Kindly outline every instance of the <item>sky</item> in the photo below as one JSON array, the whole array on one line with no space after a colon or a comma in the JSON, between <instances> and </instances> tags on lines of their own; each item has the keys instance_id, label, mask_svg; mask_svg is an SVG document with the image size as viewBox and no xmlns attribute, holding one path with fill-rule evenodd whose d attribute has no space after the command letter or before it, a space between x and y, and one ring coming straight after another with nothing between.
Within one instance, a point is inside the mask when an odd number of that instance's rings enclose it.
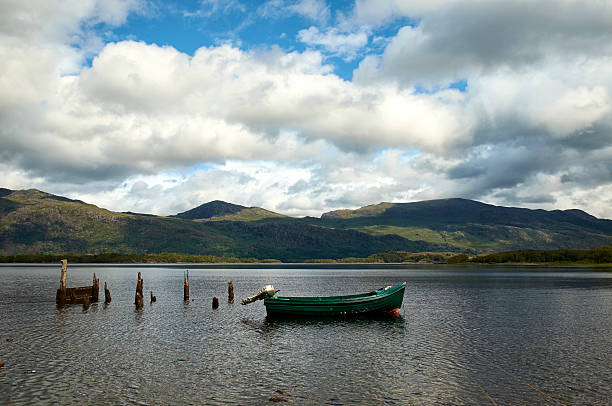
<instances>
[{"instance_id":1,"label":"sky","mask_svg":"<svg viewBox=\"0 0 612 406\"><path fill-rule=\"evenodd\" d=\"M260 207L292 216L320 216L322 212L385 202L403 202L460 197L498 205L548 209L579 208L601 218L612 218L612 0L344 0L205 0L183 1L139 0L0 0L0 188L36 189L89 202L111 210L173 215L213 200Z\"/></svg>"}]
</instances>

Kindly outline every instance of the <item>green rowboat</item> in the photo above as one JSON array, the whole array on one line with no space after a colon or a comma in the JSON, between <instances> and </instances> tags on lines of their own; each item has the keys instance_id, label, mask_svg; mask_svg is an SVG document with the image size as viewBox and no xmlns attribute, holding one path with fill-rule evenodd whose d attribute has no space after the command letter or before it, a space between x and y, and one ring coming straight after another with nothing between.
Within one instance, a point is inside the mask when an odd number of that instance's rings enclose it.
<instances>
[{"instance_id":1,"label":"green rowboat","mask_svg":"<svg viewBox=\"0 0 612 406\"><path fill-rule=\"evenodd\" d=\"M268 316L335 316L392 312L399 313L403 300L406 283L400 285L387 287L367 293L343 296L311 297L284 297L280 296L266 297L264 302Z\"/></svg>"}]
</instances>

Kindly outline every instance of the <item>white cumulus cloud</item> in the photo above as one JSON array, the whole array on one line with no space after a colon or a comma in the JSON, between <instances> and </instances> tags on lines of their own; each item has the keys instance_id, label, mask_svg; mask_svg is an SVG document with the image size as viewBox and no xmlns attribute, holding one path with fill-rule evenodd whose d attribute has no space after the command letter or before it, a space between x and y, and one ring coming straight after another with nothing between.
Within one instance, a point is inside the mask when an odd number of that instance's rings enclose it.
<instances>
[{"instance_id":1,"label":"white cumulus cloud","mask_svg":"<svg viewBox=\"0 0 612 406\"><path fill-rule=\"evenodd\" d=\"M318 215L321 211L381 202L460 196L496 203L549 208L581 207L599 216L612 217L612 130L611 9L603 1L416 1L357 1L352 18L361 23L381 26L394 17L413 17L416 24L403 27L390 38L381 54L368 54L368 31L321 25L301 31L298 37L312 49L286 51L274 46L247 50L233 45L203 46L190 55L171 47L135 41L102 42L89 27L96 24L121 25L140 2L52 1L3 2L0 8L0 168L5 188L33 187L90 201L112 209L173 214L216 198L297 215ZM317 21L330 21L328 6L323 1L273 2L281 8ZM341 79L325 61L328 55L362 59L352 81ZM464 92L448 87L458 79L468 84Z\"/></svg>"}]
</instances>

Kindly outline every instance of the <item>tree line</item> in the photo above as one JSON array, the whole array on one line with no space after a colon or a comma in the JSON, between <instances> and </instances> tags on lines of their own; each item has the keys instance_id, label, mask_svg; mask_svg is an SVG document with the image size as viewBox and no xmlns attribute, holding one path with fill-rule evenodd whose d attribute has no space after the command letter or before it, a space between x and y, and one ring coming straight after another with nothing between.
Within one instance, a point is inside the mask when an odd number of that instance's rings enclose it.
<instances>
[{"instance_id":1,"label":"tree line","mask_svg":"<svg viewBox=\"0 0 612 406\"><path fill-rule=\"evenodd\" d=\"M592 249L579 250L575 249L543 250L536 250L530 249L502 252L469 257L467 255L461 254L449 258L449 263L468 263L491 264L516 263L551 263L584 264L612 264L612 246L605 246Z\"/></svg>"},{"instance_id":2,"label":"tree line","mask_svg":"<svg viewBox=\"0 0 612 406\"><path fill-rule=\"evenodd\" d=\"M421 262L434 263L467 264L541 263L578 264L612 264L612 245L585 250L572 250L568 249L552 250L537 250L529 249L494 253L475 256L445 252L423 252L419 253L399 251L372 254L366 257L351 257L335 259L312 259L304 262L319 263L416 263ZM0 263L58 263L62 258L74 263L263 263L269 263L282 262L276 259L238 258L239 257L170 253L103 253L101 254L30 254L6 256L0 256Z\"/></svg>"}]
</instances>

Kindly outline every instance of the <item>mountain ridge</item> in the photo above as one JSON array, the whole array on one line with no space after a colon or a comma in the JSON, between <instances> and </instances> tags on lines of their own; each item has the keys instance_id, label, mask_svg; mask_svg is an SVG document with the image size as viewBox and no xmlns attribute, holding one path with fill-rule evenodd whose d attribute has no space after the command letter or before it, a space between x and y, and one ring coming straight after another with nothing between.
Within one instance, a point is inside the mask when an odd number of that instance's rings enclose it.
<instances>
[{"instance_id":1,"label":"mountain ridge","mask_svg":"<svg viewBox=\"0 0 612 406\"><path fill-rule=\"evenodd\" d=\"M351 256L360 257L387 250L422 251L443 251L452 248L441 244L413 241L397 236L376 236L354 230L338 230L311 225L292 218L271 218L254 221L203 221L160 216L113 212L93 205L66 198L57 198L53 195L36 190L13 191L0 199L0 255L80 253L154 253L171 252L245 258L278 259L287 262L301 261L320 257L325 258Z\"/></svg>"},{"instance_id":2,"label":"mountain ridge","mask_svg":"<svg viewBox=\"0 0 612 406\"><path fill-rule=\"evenodd\" d=\"M612 221L598 218L578 209L548 211L540 209L511 208L458 198L406 203L382 203L353 210L349 209L324 213L319 217L292 218L257 207L248 207L215 200L172 216L157 216L143 213L115 212L80 201L50 194L35 189L16 191L0 188L0 255L73 252L78 253L151 253L174 252L223 256L269 258L291 261L325 258L366 257L371 254L390 251L483 253L519 249L585 249L612 244Z\"/></svg>"},{"instance_id":3,"label":"mountain ridge","mask_svg":"<svg viewBox=\"0 0 612 406\"><path fill-rule=\"evenodd\" d=\"M448 198L406 203L382 203L366 206L353 210L340 210L323 213L321 219L336 219L340 218L347 219L366 217L409 218L416 220L424 217L424 210L428 211L429 217L435 217L437 221L453 222L484 221L500 221L503 214L504 222L514 222L522 224L532 221L561 220L572 222L576 224L591 224L599 222L599 226L603 227L612 233L612 220L600 219L580 209L555 210L533 209L514 207L499 206L462 198Z\"/></svg>"}]
</instances>

